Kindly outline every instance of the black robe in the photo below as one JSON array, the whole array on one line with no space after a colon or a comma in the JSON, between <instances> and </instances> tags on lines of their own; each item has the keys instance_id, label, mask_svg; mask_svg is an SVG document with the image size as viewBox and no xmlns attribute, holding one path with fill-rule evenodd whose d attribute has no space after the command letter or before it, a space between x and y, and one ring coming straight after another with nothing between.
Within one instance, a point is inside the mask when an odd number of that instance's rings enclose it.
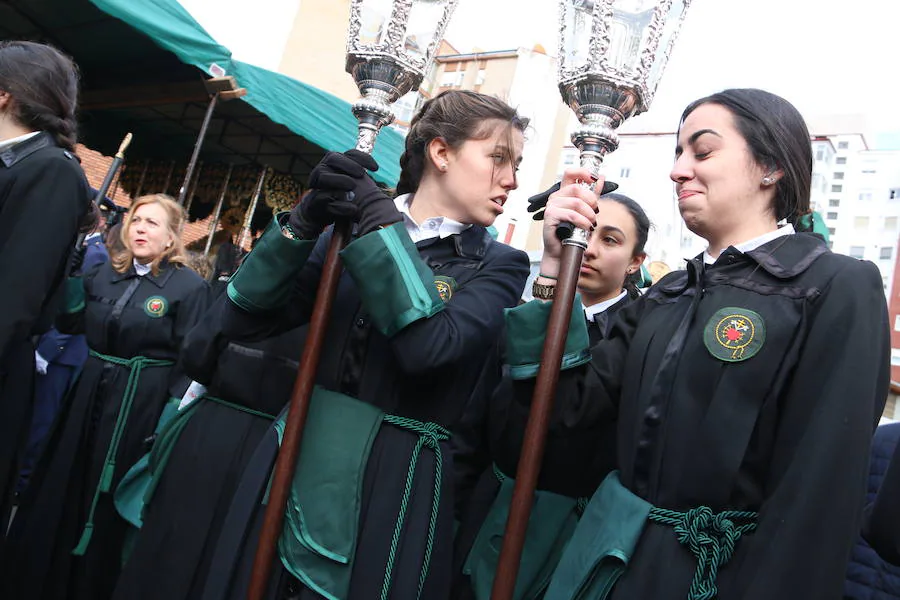
<instances>
[{"instance_id":1,"label":"black robe","mask_svg":"<svg viewBox=\"0 0 900 600\"><path fill-rule=\"evenodd\" d=\"M161 474L151 502L145 507L144 521L133 552L120 577L113 597L117 600L192 600L199 597L217 544L220 530L241 474L263 435L269 430L273 420L207 400L201 401L173 447L166 467ZM258 343L239 344L232 342L223 349L215 346L221 321L209 318L194 328L185 342L182 363L188 376L207 386L207 395L269 415L277 415L286 403L295 381L305 328L299 328ZM224 295L216 303L228 302Z\"/></svg>"},{"instance_id":2,"label":"black robe","mask_svg":"<svg viewBox=\"0 0 900 600\"><path fill-rule=\"evenodd\" d=\"M112 493L100 494L95 513L93 535L85 555L78 558L71 553L79 542L102 470L129 377L129 369L91 356L57 420L16 516L0 564L0 597L11 600L103 600L110 597L119 571L123 541L128 526L114 509ZM176 362L185 334L197 323L207 304L207 284L189 268L164 267L158 275L137 276L133 267L121 275L108 262L84 275L85 310L59 319L56 325L66 333L85 333L91 350L126 359L139 356ZM162 409L170 396L184 391L184 385L176 367L153 367L142 372L118 449L110 490L114 490L124 474L146 452L146 439L152 435Z\"/></svg>"},{"instance_id":3,"label":"black robe","mask_svg":"<svg viewBox=\"0 0 900 600\"><path fill-rule=\"evenodd\" d=\"M460 234L418 242L419 253L436 276L452 277L459 284L441 313L410 324L389 339L376 330L362 307L355 282L346 272L341 276L317 379L319 385L375 405L387 413L439 424L451 429L458 419L502 326L502 308L515 306L527 279L528 263L524 253L493 241L483 227L473 226ZM405 430L383 425L375 439L364 476L358 541L349 594L351 600L372 598L381 588L410 458L418 437ZM211 568L203 599L245 598L263 512L260 503L277 450L274 434L265 437L251 460L227 518ZM424 557L434 484L434 454L428 450L418 458L412 495L423 500L410 503L403 535L397 551L390 598L400 600L415 598ZM248 315L230 303L223 317L229 337L254 337L281 331L308 321L330 234L323 235L298 279L295 296L284 311L268 315ZM439 511L429 571L421 597L436 600L449 595L452 546L452 461L447 443L443 444ZM270 597L319 598L317 594L303 587L277 563L270 584Z\"/></svg>"},{"instance_id":4,"label":"black robe","mask_svg":"<svg viewBox=\"0 0 900 600\"><path fill-rule=\"evenodd\" d=\"M32 390L35 366L33 338L42 334L52 326L56 293L64 279L67 262L75 241L79 222L88 209L90 198L88 185L80 165L72 154L58 147L49 134L41 133L0 152L0 289L5 290L0 296L0 540L6 532L6 523L19 470L19 459L27 438L31 416Z\"/></svg>"},{"instance_id":5,"label":"black robe","mask_svg":"<svg viewBox=\"0 0 900 600\"><path fill-rule=\"evenodd\" d=\"M728 247L711 267L698 258L689 262L687 270L668 275L640 299L620 312L608 338L594 348L592 362L562 373L556 399L565 422L588 428L610 410L618 409L617 458L623 486L655 506L681 512L704 504L716 512L727 510L759 512L757 531L741 537L730 561L718 570L718 598L755 600L840 599L847 560L859 530L871 436L885 404L889 377L887 309L880 274L874 264L831 253L820 239L806 233L776 239L744 254ZM681 600L686 597L698 560L679 542L671 527L649 522L644 529L630 564L611 595L613 599ZM723 313L751 315L755 328L743 357L713 339ZM518 388L517 402L529 404L530 391ZM723 341L732 339L726 318Z\"/></svg>"},{"instance_id":6,"label":"black robe","mask_svg":"<svg viewBox=\"0 0 900 600\"><path fill-rule=\"evenodd\" d=\"M471 586L462 570L477 535L500 489L500 484L492 465L509 477L515 478L528 416L528 406L515 402L514 386L520 385L501 370L502 356L488 367L495 371L495 377L485 373L451 441L454 454L456 509L459 525L454 546L454 574L453 597L457 599L472 598ZM606 424L594 423L591 428L566 427L559 413L554 414L553 426L548 432L543 462L536 488L576 498L590 496L608 473L615 468L615 448L614 444L615 412L610 410ZM608 335L617 313L633 300L626 296L587 322L589 338L592 347Z\"/></svg>"}]
</instances>

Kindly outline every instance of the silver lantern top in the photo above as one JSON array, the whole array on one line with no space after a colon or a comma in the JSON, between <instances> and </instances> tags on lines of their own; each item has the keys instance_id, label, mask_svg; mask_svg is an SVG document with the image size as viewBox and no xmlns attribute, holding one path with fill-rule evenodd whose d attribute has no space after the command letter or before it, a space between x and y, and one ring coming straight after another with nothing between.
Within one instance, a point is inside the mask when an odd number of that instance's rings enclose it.
<instances>
[{"instance_id":1,"label":"silver lantern top","mask_svg":"<svg viewBox=\"0 0 900 600\"><path fill-rule=\"evenodd\" d=\"M581 125L572 133L572 141L581 153L581 165L598 176L603 157L617 148L619 141L615 130L625 120L648 109L690 4L690 0L560 0L559 71L559 88L563 99L575 113ZM575 231L571 243L586 247L587 233Z\"/></svg>"},{"instance_id":2,"label":"silver lantern top","mask_svg":"<svg viewBox=\"0 0 900 600\"><path fill-rule=\"evenodd\" d=\"M390 124L394 118L390 105L420 84L431 64L458 0L350 0L350 25L348 35L346 69L353 77L363 97L351 107L359 122L357 149L371 153L378 132L382 126Z\"/></svg>"}]
</instances>

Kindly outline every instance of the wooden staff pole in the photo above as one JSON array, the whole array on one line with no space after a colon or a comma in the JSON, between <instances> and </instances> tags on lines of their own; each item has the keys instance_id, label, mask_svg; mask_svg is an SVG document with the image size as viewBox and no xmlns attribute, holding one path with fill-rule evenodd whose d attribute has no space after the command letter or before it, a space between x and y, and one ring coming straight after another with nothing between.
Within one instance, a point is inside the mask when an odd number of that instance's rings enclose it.
<instances>
[{"instance_id":1,"label":"wooden staff pole","mask_svg":"<svg viewBox=\"0 0 900 600\"><path fill-rule=\"evenodd\" d=\"M549 420L553 405L571 317L576 287L584 250L581 246L564 244L561 255L560 268L553 303L550 311L540 367L536 379L531 408L524 435L522 449L518 464L511 504L490 600L512 600L537 482L542 463Z\"/></svg>"},{"instance_id":2,"label":"wooden staff pole","mask_svg":"<svg viewBox=\"0 0 900 600\"><path fill-rule=\"evenodd\" d=\"M341 273L339 254L349 238L351 222L340 222L335 224L325 260L298 372L292 393L281 446L275 465L273 478L253 566L248 596L248 600L264 600L279 538L282 530L284 514L307 416L314 383L333 303Z\"/></svg>"}]
</instances>

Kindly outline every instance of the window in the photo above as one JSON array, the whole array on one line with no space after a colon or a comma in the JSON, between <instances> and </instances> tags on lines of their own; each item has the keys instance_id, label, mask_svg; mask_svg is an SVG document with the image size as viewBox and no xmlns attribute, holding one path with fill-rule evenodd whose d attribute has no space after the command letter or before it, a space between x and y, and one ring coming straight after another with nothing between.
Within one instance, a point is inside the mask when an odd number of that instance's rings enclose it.
<instances>
[{"instance_id":1,"label":"window","mask_svg":"<svg viewBox=\"0 0 900 600\"><path fill-rule=\"evenodd\" d=\"M891 349L891 366L900 366L900 349Z\"/></svg>"},{"instance_id":2,"label":"window","mask_svg":"<svg viewBox=\"0 0 900 600\"><path fill-rule=\"evenodd\" d=\"M630 176L630 167L624 167L620 169L620 178L629 178Z\"/></svg>"},{"instance_id":3,"label":"window","mask_svg":"<svg viewBox=\"0 0 900 600\"><path fill-rule=\"evenodd\" d=\"M893 231L897 229L898 225L898 217L893 216L891 217L885 217L884 222L884 229L888 231Z\"/></svg>"},{"instance_id":4,"label":"window","mask_svg":"<svg viewBox=\"0 0 900 600\"><path fill-rule=\"evenodd\" d=\"M861 171L861 173L865 175L872 175L876 173L876 170L874 169L866 169Z\"/></svg>"},{"instance_id":5,"label":"window","mask_svg":"<svg viewBox=\"0 0 900 600\"><path fill-rule=\"evenodd\" d=\"M484 84L485 80L486 73L486 69L480 68L477 72L475 83L476 87L481 85Z\"/></svg>"},{"instance_id":6,"label":"window","mask_svg":"<svg viewBox=\"0 0 900 600\"><path fill-rule=\"evenodd\" d=\"M838 193L842 192L842 185L832 185L831 188L831 192L834 193Z\"/></svg>"},{"instance_id":7,"label":"window","mask_svg":"<svg viewBox=\"0 0 900 600\"><path fill-rule=\"evenodd\" d=\"M845 157L837 157L836 160L836 164L838 165L842 165L846 164L847 160L847 158Z\"/></svg>"},{"instance_id":8,"label":"window","mask_svg":"<svg viewBox=\"0 0 900 600\"><path fill-rule=\"evenodd\" d=\"M834 227L830 227L828 228L829 236L831 236L835 235L835 229Z\"/></svg>"},{"instance_id":9,"label":"window","mask_svg":"<svg viewBox=\"0 0 900 600\"><path fill-rule=\"evenodd\" d=\"M826 219L832 220L836 220L838 217L838 213L836 212L828 212L826 215Z\"/></svg>"},{"instance_id":10,"label":"window","mask_svg":"<svg viewBox=\"0 0 900 600\"><path fill-rule=\"evenodd\" d=\"M844 178L844 173L842 172L835 172L833 175L833 179L838 180L843 180Z\"/></svg>"},{"instance_id":11,"label":"window","mask_svg":"<svg viewBox=\"0 0 900 600\"><path fill-rule=\"evenodd\" d=\"M864 246L851 246L849 250L849 256L853 258L862 259L864 256Z\"/></svg>"},{"instance_id":12,"label":"window","mask_svg":"<svg viewBox=\"0 0 900 600\"><path fill-rule=\"evenodd\" d=\"M843 141L838 143L838 149L841 150L848 149L849 147L849 142L845 141Z\"/></svg>"},{"instance_id":13,"label":"window","mask_svg":"<svg viewBox=\"0 0 900 600\"><path fill-rule=\"evenodd\" d=\"M900 188L892 188L890 191L889 195L889 199L891 200L895 200L900 199Z\"/></svg>"},{"instance_id":14,"label":"window","mask_svg":"<svg viewBox=\"0 0 900 600\"><path fill-rule=\"evenodd\" d=\"M829 249L829 250L833 250L833 241L829 240L827 244Z\"/></svg>"},{"instance_id":15,"label":"window","mask_svg":"<svg viewBox=\"0 0 900 600\"><path fill-rule=\"evenodd\" d=\"M881 247L879 258L883 260L890 260L893 255L893 247Z\"/></svg>"},{"instance_id":16,"label":"window","mask_svg":"<svg viewBox=\"0 0 900 600\"><path fill-rule=\"evenodd\" d=\"M895 319L894 330L900 332L900 314L899 314L895 316Z\"/></svg>"},{"instance_id":17,"label":"window","mask_svg":"<svg viewBox=\"0 0 900 600\"><path fill-rule=\"evenodd\" d=\"M823 160L824 158L824 151L825 151L824 147L820 146L817 150L816 155L816 160Z\"/></svg>"},{"instance_id":18,"label":"window","mask_svg":"<svg viewBox=\"0 0 900 600\"><path fill-rule=\"evenodd\" d=\"M564 156L563 163L568 166L570 165L574 165L576 161L576 155L574 154L568 154Z\"/></svg>"},{"instance_id":19,"label":"window","mask_svg":"<svg viewBox=\"0 0 900 600\"><path fill-rule=\"evenodd\" d=\"M862 201L870 201L874 198L872 192L861 192L859 195L859 200Z\"/></svg>"},{"instance_id":20,"label":"window","mask_svg":"<svg viewBox=\"0 0 900 600\"><path fill-rule=\"evenodd\" d=\"M840 205L840 200L838 199L830 199L829 202L829 207L839 207Z\"/></svg>"},{"instance_id":21,"label":"window","mask_svg":"<svg viewBox=\"0 0 900 600\"><path fill-rule=\"evenodd\" d=\"M457 78L457 73L454 69L454 71L446 71L442 73L440 81L440 87L452 87Z\"/></svg>"},{"instance_id":22,"label":"window","mask_svg":"<svg viewBox=\"0 0 900 600\"><path fill-rule=\"evenodd\" d=\"M854 228L860 230L865 230L869 228L870 220L868 216L858 216L854 218Z\"/></svg>"}]
</instances>

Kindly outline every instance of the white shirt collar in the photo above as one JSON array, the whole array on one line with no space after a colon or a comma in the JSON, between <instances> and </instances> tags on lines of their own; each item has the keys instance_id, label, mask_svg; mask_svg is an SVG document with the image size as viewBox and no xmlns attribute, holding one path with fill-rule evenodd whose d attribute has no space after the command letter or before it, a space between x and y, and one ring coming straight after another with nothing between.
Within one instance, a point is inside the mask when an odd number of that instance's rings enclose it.
<instances>
[{"instance_id":1,"label":"white shirt collar","mask_svg":"<svg viewBox=\"0 0 900 600\"><path fill-rule=\"evenodd\" d=\"M139 263L135 258L133 264L136 272L138 276L144 276L148 274L151 270L151 263L143 264Z\"/></svg>"},{"instance_id":2,"label":"white shirt collar","mask_svg":"<svg viewBox=\"0 0 900 600\"><path fill-rule=\"evenodd\" d=\"M623 299L627 294L627 290L623 290L618 296L592 305L584 307L585 316L588 321L594 321L596 315L603 312Z\"/></svg>"},{"instance_id":3,"label":"white shirt collar","mask_svg":"<svg viewBox=\"0 0 900 600\"><path fill-rule=\"evenodd\" d=\"M6 140L0 141L0 151L4 150L15 145L19 143L27 140L41 133L40 131L35 131L23 135L12 138Z\"/></svg>"},{"instance_id":4,"label":"white shirt collar","mask_svg":"<svg viewBox=\"0 0 900 600\"><path fill-rule=\"evenodd\" d=\"M780 237L790 235L796 233L792 224L786 224L773 231L767 233L747 241L732 246L741 253L746 253ZM717 259L711 256L707 250L703 254L703 259L705 264L710 265L714 264Z\"/></svg>"},{"instance_id":5,"label":"white shirt collar","mask_svg":"<svg viewBox=\"0 0 900 600\"><path fill-rule=\"evenodd\" d=\"M412 194L404 194L395 198L394 202L399 212L403 214L405 227L410 237L414 243L436 237L443 239L451 235L458 234L472 226L455 221L447 217L432 217L425 220L420 224L415 221L410 212L409 208L412 198Z\"/></svg>"}]
</instances>

